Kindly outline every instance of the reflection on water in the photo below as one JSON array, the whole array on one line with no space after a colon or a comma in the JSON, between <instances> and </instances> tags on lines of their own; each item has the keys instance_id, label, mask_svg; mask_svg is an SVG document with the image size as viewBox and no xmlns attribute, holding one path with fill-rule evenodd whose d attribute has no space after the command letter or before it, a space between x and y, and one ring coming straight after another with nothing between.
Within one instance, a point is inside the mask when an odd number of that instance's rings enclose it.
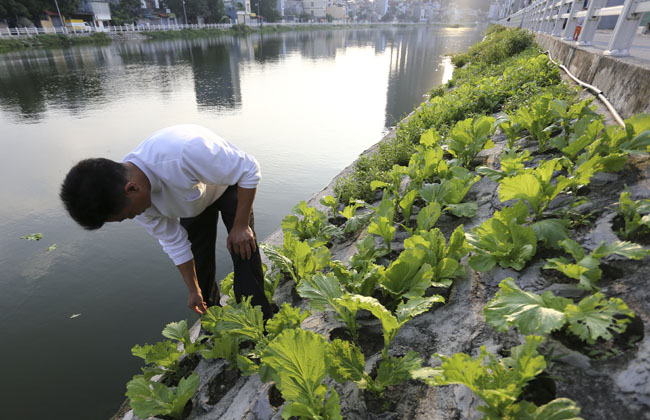
<instances>
[{"instance_id":1,"label":"reflection on water","mask_svg":"<svg viewBox=\"0 0 650 420\"><path fill-rule=\"evenodd\" d=\"M223 36L198 40L114 43L110 46L31 51L0 55L0 179L0 271L0 328L4 338L3 359L6 363L0 383L0 395L4 395L3 419L108 419L123 400L125 382L138 371L139 361L129 353L132 345L156 342L165 323L191 317L184 302L187 292L174 267L155 242L135 223L112 224L96 232L84 232L65 215L56 195L60 182L71 165L84 157L103 156L117 161L151 133L164 126L184 122L198 123L209 127L253 155L262 163L263 177L256 198L256 231L263 238L276 229L294 204L317 191L364 150L379 140L386 129L421 103L427 90L449 79L451 68L446 54L465 50L481 38L481 30L434 29L425 27L301 32L239 37ZM219 279L231 271L221 234L217 254ZM32 232L43 232L44 240L34 243L17 238ZM56 242L56 251L46 252Z\"/></svg>"},{"instance_id":2,"label":"reflection on water","mask_svg":"<svg viewBox=\"0 0 650 420\"><path fill-rule=\"evenodd\" d=\"M71 115L83 114L86 109L97 107L120 98L129 91L141 94L159 94L162 98L169 97L175 89L179 88L178 81L185 78L193 78L197 105L208 112L241 107L241 68L253 62L263 65L280 62L295 54L309 60L332 60L347 48L373 46L376 55L389 51L390 60L387 99L386 126L392 125L416 104L420 102L421 92L435 85L442 77L432 65L444 54L456 51L465 44L468 37L467 30L433 30L391 29L387 30L364 30L300 32L240 37L224 36L207 39L117 43L104 47L82 47L71 49L40 50L2 55L0 62L0 109L22 120L36 122L43 117L50 107L65 109Z\"/></svg>"}]
</instances>

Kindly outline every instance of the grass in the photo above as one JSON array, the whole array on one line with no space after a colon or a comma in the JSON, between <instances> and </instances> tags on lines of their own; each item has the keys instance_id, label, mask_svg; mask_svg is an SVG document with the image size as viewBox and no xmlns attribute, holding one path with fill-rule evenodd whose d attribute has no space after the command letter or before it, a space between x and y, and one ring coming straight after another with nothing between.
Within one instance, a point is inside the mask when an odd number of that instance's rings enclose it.
<instances>
[{"instance_id":1,"label":"grass","mask_svg":"<svg viewBox=\"0 0 650 420\"><path fill-rule=\"evenodd\" d=\"M94 33L89 35L80 35L70 36L63 34L50 35L46 34L38 35L30 37L25 37L4 39L0 39L0 52L5 52L33 48L48 48L67 47L76 45L95 44L107 44L112 42L112 39L107 35L103 33Z\"/></svg>"}]
</instances>

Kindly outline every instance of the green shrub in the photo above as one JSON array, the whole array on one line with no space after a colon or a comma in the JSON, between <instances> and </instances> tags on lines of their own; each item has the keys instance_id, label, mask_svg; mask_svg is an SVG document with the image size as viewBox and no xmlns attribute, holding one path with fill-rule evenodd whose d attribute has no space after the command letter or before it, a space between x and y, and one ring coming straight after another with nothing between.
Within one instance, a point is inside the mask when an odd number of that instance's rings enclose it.
<instances>
[{"instance_id":1,"label":"green shrub","mask_svg":"<svg viewBox=\"0 0 650 420\"><path fill-rule=\"evenodd\" d=\"M504 54L504 60L494 65L475 57L464 68L454 70L454 77L443 89L437 88L430 92L430 101L421 104L410 119L399 124L395 140L382 144L377 153L361 157L356 163L354 172L347 177L339 179L334 190L339 202L347 203L352 197L370 201L375 197L370 185L373 180L388 182L387 172L396 164L406 165L425 131L433 127L443 137L447 136L456 122L477 116L503 111L512 112L541 94L549 93L555 98L571 103L576 96L575 90L562 83L558 68L532 44L532 37L520 30L495 30L486 40L473 47L467 54L477 53L491 45L495 55ZM520 51L526 44L530 47Z\"/></svg>"}]
</instances>

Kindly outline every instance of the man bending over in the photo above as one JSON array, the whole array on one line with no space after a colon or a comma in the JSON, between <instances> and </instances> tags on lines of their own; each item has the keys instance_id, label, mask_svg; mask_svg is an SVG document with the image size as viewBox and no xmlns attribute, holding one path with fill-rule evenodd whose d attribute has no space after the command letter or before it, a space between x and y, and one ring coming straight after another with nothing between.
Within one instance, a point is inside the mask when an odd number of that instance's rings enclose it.
<instances>
[{"instance_id":1,"label":"man bending over","mask_svg":"<svg viewBox=\"0 0 650 420\"><path fill-rule=\"evenodd\" d=\"M179 125L160 130L140 144L119 163L107 159L97 158L82 160L71 169L62 184L60 196L71 217L87 230L99 229L106 222L120 222L126 219L135 219L159 242L178 268L189 292L188 307L199 314L205 313L207 307L219 304L219 293L215 280L215 248L218 214L220 213L228 232L227 247L234 263L234 291L238 301L245 296L252 296L251 303L262 307L265 318L272 316L272 310L264 293L262 265L254 231L253 204L257 186L261 178L260 167L254 157L245 153L204 127L193 125Z\"/></svg>"}]
</instances>

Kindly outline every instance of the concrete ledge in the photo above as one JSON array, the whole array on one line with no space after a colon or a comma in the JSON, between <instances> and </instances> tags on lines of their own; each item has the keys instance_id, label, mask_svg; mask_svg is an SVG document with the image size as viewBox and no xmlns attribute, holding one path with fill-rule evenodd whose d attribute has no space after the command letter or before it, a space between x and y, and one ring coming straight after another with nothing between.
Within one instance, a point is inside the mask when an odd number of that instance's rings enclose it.
<instances>
[{"instance_id":1,"label":"concrete ledge","mask_svg":"<svg viewBox=\"0 0 650 420\"><path fill-rule=\"evenodd\" d=\"M600 89L624 119L639 113L650 113L650 68L631 62L622 58L601 55L596 51L568 44L547 35L536 34L536 42L545 50L549 50L553 59L564 65L579 79Z\"/></svg>"}]
</instances>

